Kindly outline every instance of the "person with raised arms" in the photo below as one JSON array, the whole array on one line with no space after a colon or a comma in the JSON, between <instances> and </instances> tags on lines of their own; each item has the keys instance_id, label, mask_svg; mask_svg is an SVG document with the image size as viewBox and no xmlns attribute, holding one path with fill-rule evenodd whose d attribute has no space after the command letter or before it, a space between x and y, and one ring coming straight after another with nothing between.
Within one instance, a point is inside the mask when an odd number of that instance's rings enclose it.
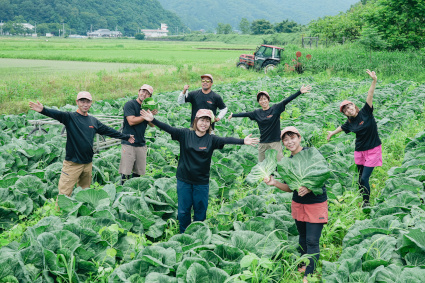
<instances>
[{"instance_id":1,"label":"person with raised arms","mask_svg":"<svg viewBox=\"0 0 425 283\"><path fill-rule=\"evenodd\" d=\"M149 111L141 110L141 117L145 120L152 123L159 128L171 134L172 139L180 142L180 155L176 174L177 180L178 208L178 217L180 228L180 234L184 232L191 222L191 209L194 208L194 216L193 221L205 221L208 204L209 190L210 168L212 156L214 150L221 149L227 144L240 144L253 145L257 144L259 140L249 135L243 139L239 139L231 137L220 137L211 134L214 116L211 110L207 109L200 109L196 113L192 129L182 128L176 128L161 122L154 118L153 114Z\"/></svg>"},{"instance_id":2,"label":"person with raised arms","mask_svg":"<svg viewBox=\"0 0 425 283\"><path fill-rule=\"evenodd\" d=\"M196 114L199 109L210 109L213 113L215 117L212 125L212 129L214 129L214 122L218 122L225 116L227 112L227 108L221 96L213 91L212 90L213 80L213 76L210 74L205 74L201 76L202 88L198 90L187 92L189 85L185 85L183 89L178 98L178 103L183 104L187 102L191 103L192 107L191 114L191 126L193 126L194 121ZM217 116L217 109L219 109L219 113Z\"/></svg>"},{"instance_id":3,"label":"person with raised arms","mask_svg":"<svg viewBox=\"0 0 425 283\"><path fill-rule=\"evenodd\" d=\"M291 207L291 213L299 233L299 250L301 255L308 254L310 260L308 266L302 265L299 269L300 272L304 272L303 282L308 282L307 277L313 273L320 256L320 249L319 242L324 224L328 223L328 208L326 187L322 186L322 194L315 195L310 189L303 186L299 188L290 188L287 184L276 180L274 176L264 178L264 182L268 185L274 186L285 192L293 192ZM301 146L301 136L298 130L294 126L284 128L281 132L281 139L284 145L291 153L291 158L302 151L307 150L313 150L309 148Z\"/></svg>"},{"instance_id":4,"label":"person with raised arms","mask_svg":"<svg viewBox=\"0 0 425 283\"><path fill-rule=\"evenodd\" d=\"M309 85L305 86L303 85L299 91L280 102L270 106L270 95L265 91L261 91L257 93L257 101L260 105L262 107L251 112L237 113L231 113L228 118L229 122L232 117L247 117L257 122L260 132L260 142L258 148L258 157L260 163L265 159L265 152L269 149L274 149L278 151L277 159L279 162L282 158L282 145L280 141L280 116L282 112L284 112L286 105L301 94L309 92L313 88Z\"/></svg>"},{"instance_id":5,"label":"person with raised arms","mask_svg":"<svg viewBox=\"0 0 425 283\"><path fill-rule=\"evenodd\" d=\"M333 131L328 131L327 140L330 140L332 136L342 131L346 133L354 132L356 136L354 156L354 160L359 172L359 188L363 198L363 207L368 207L370 202L370 187L369 180L374 168L383 164L382 157L382 144L378 134L378 128L373 113L373 96L377 81L377 77L374 71L366 70L367 74L372 78L372 83L369 89L365 104L361 110L352 102L347 100L341 101L339 110L347 117L347 121L344 124Z\"/></svg>"},{"instance_id":6,"label":"person with raised arms","mask_svg":"<svg viewBox=\"0 0 425 283\"><path fill-rule=\"evenodd\" d=\"M134 143L135 140L133 135L121 133L105 125L93 116L89 115L88 112L92 104L92 97L90 93L86 91L78 92L76 101L78 108L76 112L67 112L46 108L39 102L28 102L31 109L56 120L65 125L67 137L66 148L66 154L58 185L59 193L64 195L71 196L75 183L84 189L90 187L92 179L92 159L94 154L93 145L95 134L105 135L119 139L126 140L130 143Z\"/></svg>"}]
</instances>

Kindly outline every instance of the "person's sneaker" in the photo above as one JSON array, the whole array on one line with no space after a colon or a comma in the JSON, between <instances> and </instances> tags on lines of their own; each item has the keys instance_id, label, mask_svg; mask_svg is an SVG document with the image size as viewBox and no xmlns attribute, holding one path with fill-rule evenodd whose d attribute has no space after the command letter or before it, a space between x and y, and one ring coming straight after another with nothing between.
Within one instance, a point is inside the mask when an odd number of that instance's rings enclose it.
<instances>
[{"instance_id":1,"label":"person's sneaker","mask_svg":"<svg viewBox=\"0 0 425 283\"><path fill-rule=\"evenodd\" d=\"M362 207L363 212L366 213L370 213L371 209L370 203L368 201L364 201L366 202L363 202Z\"/></svg>"}]
</instances>

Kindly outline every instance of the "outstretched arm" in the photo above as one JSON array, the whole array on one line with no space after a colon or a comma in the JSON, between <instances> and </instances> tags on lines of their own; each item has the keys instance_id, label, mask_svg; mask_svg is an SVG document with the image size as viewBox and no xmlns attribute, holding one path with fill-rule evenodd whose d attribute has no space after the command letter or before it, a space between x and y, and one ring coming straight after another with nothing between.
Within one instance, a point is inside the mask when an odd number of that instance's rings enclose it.
<instances>
[{"instance_id":1,"label":"outstretched arm","mask_svg":"<svg viewBox=\"0 0 425 283\"><path fill-rule=\"evenodd\" d=\"M283 191L288 192L292 192L292 191L287 184L283 183L280 182L276 180L273 176L269 176L269 177L264 178L264 181L267 185L274 186Z\"/></svg>"},{"instance_id":2,"label":"outstretched arm","mask_svg":"<svg viewBox=\"0 0 425 283\"><path fill-rule=\"evenodd\" d=\"M298 91L287 98L283 100L283 101L278 104L280 106L282 113L283 111L285 106L290 102L299 96L299 95L310 92L310 90L313 88L309 85L306 86L302 85L302 86L299 91Z\"/></svg>"},{"instance_id":3,"label":"outstretched arm","mask_svg":"<svg viewBox=\"0 0 425 283\"><path fill-rule=\"evenodd\" d=\"M146 110L148 111L142 109L140 112L142 118L147 121L153 124L162 130L166 131L167 132L172 135L178 135L178 134L180 131L180 129L176 128L164 123L159 121L155 119L151 111L150 110Z\"/></svg>"},{"instance_id":4,"label":"outstretched arm","mask_svg":"<svg viewBox=\"0 0 425 283\"><path fill-rule=\"evenodd\" d=\"M336 130L332 131L328 131L327 134L328 132L327 138L328 142L330 140L332 136L342 131L342 129L340 125Z\"/></svg>"},{"instance_id":5,"label":"outstretched arm","mask_svg":"<svg viewBox=\"0 0 425 283\"><path fill-rule=\"evenodd\" d=\"M375 71L370 71L368 68L366 72L368 73L368 74L373 80L368 92L368 95L366 101L371 108L373 105L373 96L375 88L376 88L377 78Z\"/></svg>"},{"instance_id":6,"label":"outstretched arm","mask_svg":"<svg viewBox=\"0 0 425 283\"><path fill-rule=\"evenodd\" d=\"M242 112L240 113L231 113L229 117L228 118L229 122L231 118L236 117L234 118L239 117L249 117L251 120L253 116L253 112Z\"/></svg>"},{"instance_id":7,"label":"outstretched arm","mask_svg":"<svg viewBox=\"0 0 425 283\"><path fill-rule=\"evenodd\" d=\"M44 115L52 118L59 121L61 123L66 123L67 120L69 116L69 113L67 112L60 111L58 110L45 108L38 100L37 103L31 102L29 102L30 109L31 109Z\"/></svg>"}]
</instances>

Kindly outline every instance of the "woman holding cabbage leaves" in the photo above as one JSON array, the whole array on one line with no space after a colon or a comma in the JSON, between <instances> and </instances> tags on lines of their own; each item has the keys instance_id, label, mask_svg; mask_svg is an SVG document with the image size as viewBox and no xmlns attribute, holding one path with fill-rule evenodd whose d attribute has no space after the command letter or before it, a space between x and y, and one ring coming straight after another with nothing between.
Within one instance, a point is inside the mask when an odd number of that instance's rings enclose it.
<instances>
[{"instance_id":1,"label":"woman holding cabbage leaves","mask_svg":"<svg viewBox=\"0 0 425 283\"><path fill-rule=\"evenodd\" d=\"M299 250L302 255L307 254L311 255L309 265L300 266L299 271L304 273L303 282L307 282L307 276L313 273L315 267L320 255L319 241L324 224L328 222L328 210L326 189L324 183L329 176L329 172L326 161L316 149L301 146L301 136L298 130L294 126L284 128L281 132L281 139L285 147L291 151L291 159L283 160L278 163L278 171L285 182L280 182L272 176L263 178L267 185L274 186L283 191L288 192L293 192L292 202L291 206L292 216L295 220L296 226L299 233ZM303 168L297 167L303 160L310 165ZM295 174L303 170L303 180L299 181L300 177Z\"/></svg>"}]
</instances>

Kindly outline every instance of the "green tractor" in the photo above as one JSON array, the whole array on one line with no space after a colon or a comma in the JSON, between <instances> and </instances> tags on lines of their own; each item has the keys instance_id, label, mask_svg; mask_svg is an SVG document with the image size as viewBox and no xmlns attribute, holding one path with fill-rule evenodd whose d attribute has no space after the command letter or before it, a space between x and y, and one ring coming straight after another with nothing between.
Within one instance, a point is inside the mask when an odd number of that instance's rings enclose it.
<instances>
[{"instance_id":1,"label":"green tractor","mask_svg":"<svg viewBox=\"0 0 425 283\"><path fill-rule=\"evenodd\" d=\"M256 70L264 69L264 72L267 73L268 71L273 69L280 63L283 50L285 49L280 47L269 45L262 45L257 48L253 55L247 54L243 54L239 57L239 61L236 65L237 67L246 69L253 68Z\"/></svg>"}]
</instances>

